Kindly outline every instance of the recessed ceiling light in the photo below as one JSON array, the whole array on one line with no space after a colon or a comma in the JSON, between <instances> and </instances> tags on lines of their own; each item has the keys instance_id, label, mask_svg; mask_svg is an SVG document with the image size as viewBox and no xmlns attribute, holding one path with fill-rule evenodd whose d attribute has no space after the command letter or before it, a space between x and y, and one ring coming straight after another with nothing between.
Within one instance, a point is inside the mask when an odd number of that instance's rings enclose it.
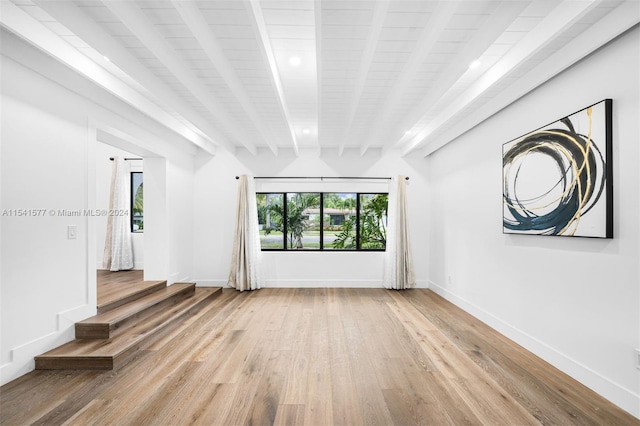
<instances>
[{"instance_id":1,"label":"recessed ceiling light","mask_svg":"<svg viewBox=\"0 0 640 426\"><path fill-rule=\"evenodd\" d=\"M301 60L300 57L296 56L293 56L289 58L289 61L290 65L294 66L298 66L301 64Z\"/></svg>"},{"instance_id":2,"label":"recessed ceiling light","mask_svg":"<svg viewBox=\"0 0 640 426\"><path fill-rule=\"evenodd\" d=\"M306 135L306 134L310 134L310 130L306 128L302 130L302 133Z\"/></svg>"},{"instance_id":3,"label":"recessed ceiling light","mask_svg":"<svg viewBox=\"0 0 640 426\"><path fill-rule=\"evenodd\" d=\"M469 69L473 69L478 68L481 64L482 63L478 60L473 60L469 65Z\"/></svg>"}]
</instances>

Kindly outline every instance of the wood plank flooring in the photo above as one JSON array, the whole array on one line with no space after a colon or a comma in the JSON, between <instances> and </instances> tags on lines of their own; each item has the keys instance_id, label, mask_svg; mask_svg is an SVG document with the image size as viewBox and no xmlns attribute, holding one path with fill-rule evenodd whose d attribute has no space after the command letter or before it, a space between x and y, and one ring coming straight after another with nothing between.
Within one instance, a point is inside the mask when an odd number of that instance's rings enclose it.
<instances>
[{"instance_id":1,"label":"wood plank flooring","mask_svg":"<svg viewBox=\"0 0 640 426\"><path fill-rule=\"evenodd\" d=\"M75 371L34 371L0 388L0 424L5 425L41 424L100 425L222 425L261 424L320 425L340 424L527 425L531 424L582 425L639 425L640 421L602 398L428 290L391 291L380 289L264 289L252 292L228 290L121 369L113 372Z\"/></svg>"}]
</instances>

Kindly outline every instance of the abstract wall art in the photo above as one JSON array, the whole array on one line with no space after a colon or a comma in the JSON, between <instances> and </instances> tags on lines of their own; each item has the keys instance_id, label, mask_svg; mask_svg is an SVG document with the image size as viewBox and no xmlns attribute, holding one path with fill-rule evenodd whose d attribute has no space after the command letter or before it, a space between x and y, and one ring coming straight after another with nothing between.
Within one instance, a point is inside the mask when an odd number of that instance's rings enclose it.
<instances>
[{"instance_id":1,"label":"abstract wall art","mask_svg":"<svg viewBox=\"0 0 640 426\"><path fill-rule=\"evenodd\" d=\"M612 99L606 99L600 102L509 142L503 145L503 233L608 238L613 238L612 137Z\"/></svg>"}]
</instances>

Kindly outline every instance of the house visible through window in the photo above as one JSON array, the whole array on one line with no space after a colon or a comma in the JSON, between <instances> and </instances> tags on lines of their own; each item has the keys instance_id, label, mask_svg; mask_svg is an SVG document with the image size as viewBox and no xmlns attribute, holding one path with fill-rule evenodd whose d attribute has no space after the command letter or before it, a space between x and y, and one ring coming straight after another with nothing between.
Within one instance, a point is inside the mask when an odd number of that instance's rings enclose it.
<instances>
[{"instance_id":1,"label":"house visible through window","mask_svg":"<svg viewBox=\"0 0 640 426\"><path fill-rule=\"evenodd\" d=\"M262 250L329 250L333 251L374 250L386 250L386 236L388 193L256 193L261 245Z\"/></svg>"},{"instance_id":2,"label":"house visible through window","mask_svg":"<svg viewBox=\"0 0 640 426\"><path fill-rule=\"evenodd\" d=\"M144 228L144 216L143 193L143 172L131 172L131 232L143 232Z\"/></svg>"}]
</instances>

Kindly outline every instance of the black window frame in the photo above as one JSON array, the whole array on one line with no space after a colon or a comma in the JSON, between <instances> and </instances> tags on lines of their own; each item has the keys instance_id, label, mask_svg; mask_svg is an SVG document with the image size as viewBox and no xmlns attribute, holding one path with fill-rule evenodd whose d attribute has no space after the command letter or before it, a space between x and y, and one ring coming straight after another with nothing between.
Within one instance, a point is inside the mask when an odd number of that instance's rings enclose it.
<instances>
[{"instance_id":1,"label":"black window frame","mask_svg":"<svg viewBox=\"0 0 640 426\"><path fill-rule=\"evenodd\" d=\"M144 233L144 227L138 230L134 230L134 207L136 194L134 188L134 175L138 174L142 176L141 185L142 185L144 181L143 172L137 171L131 171L130 174L130 203L129 207L130 219L130 233ZM142 216L144 222L144 212Z\"/></svg>"},{"instance_id":2,"label":"black window frame","mask_svg":"<svg viewBox=\"0 0 640 426\"><path fill-rule=\"evenodd\" d=\"M256 192L256 195L261 194L273 194L282 196L283 208L283 248L263 248L261 245L261 251L274 252L286 251L291 252L336 252L340 253L349 252L386 252L386 243L384 248L362 248L360 238L361 234L360 230L361 224L361 195L387 195L387 203L388 201L388 192L370 192L336 191L326 192L304 191L285 191L283 192ZM303 249L287 248L287 222L286 218L288 213L287 204L288 206L287 194L298 194L319 194L320 204L320 209L319 213L320 221L319 248L307 248ZM356 221L356 248L342 249L324 249L324 194L356 194ZM387 206L387 215L388 213L388 204Z\"/></svg>"}]
</instances>

